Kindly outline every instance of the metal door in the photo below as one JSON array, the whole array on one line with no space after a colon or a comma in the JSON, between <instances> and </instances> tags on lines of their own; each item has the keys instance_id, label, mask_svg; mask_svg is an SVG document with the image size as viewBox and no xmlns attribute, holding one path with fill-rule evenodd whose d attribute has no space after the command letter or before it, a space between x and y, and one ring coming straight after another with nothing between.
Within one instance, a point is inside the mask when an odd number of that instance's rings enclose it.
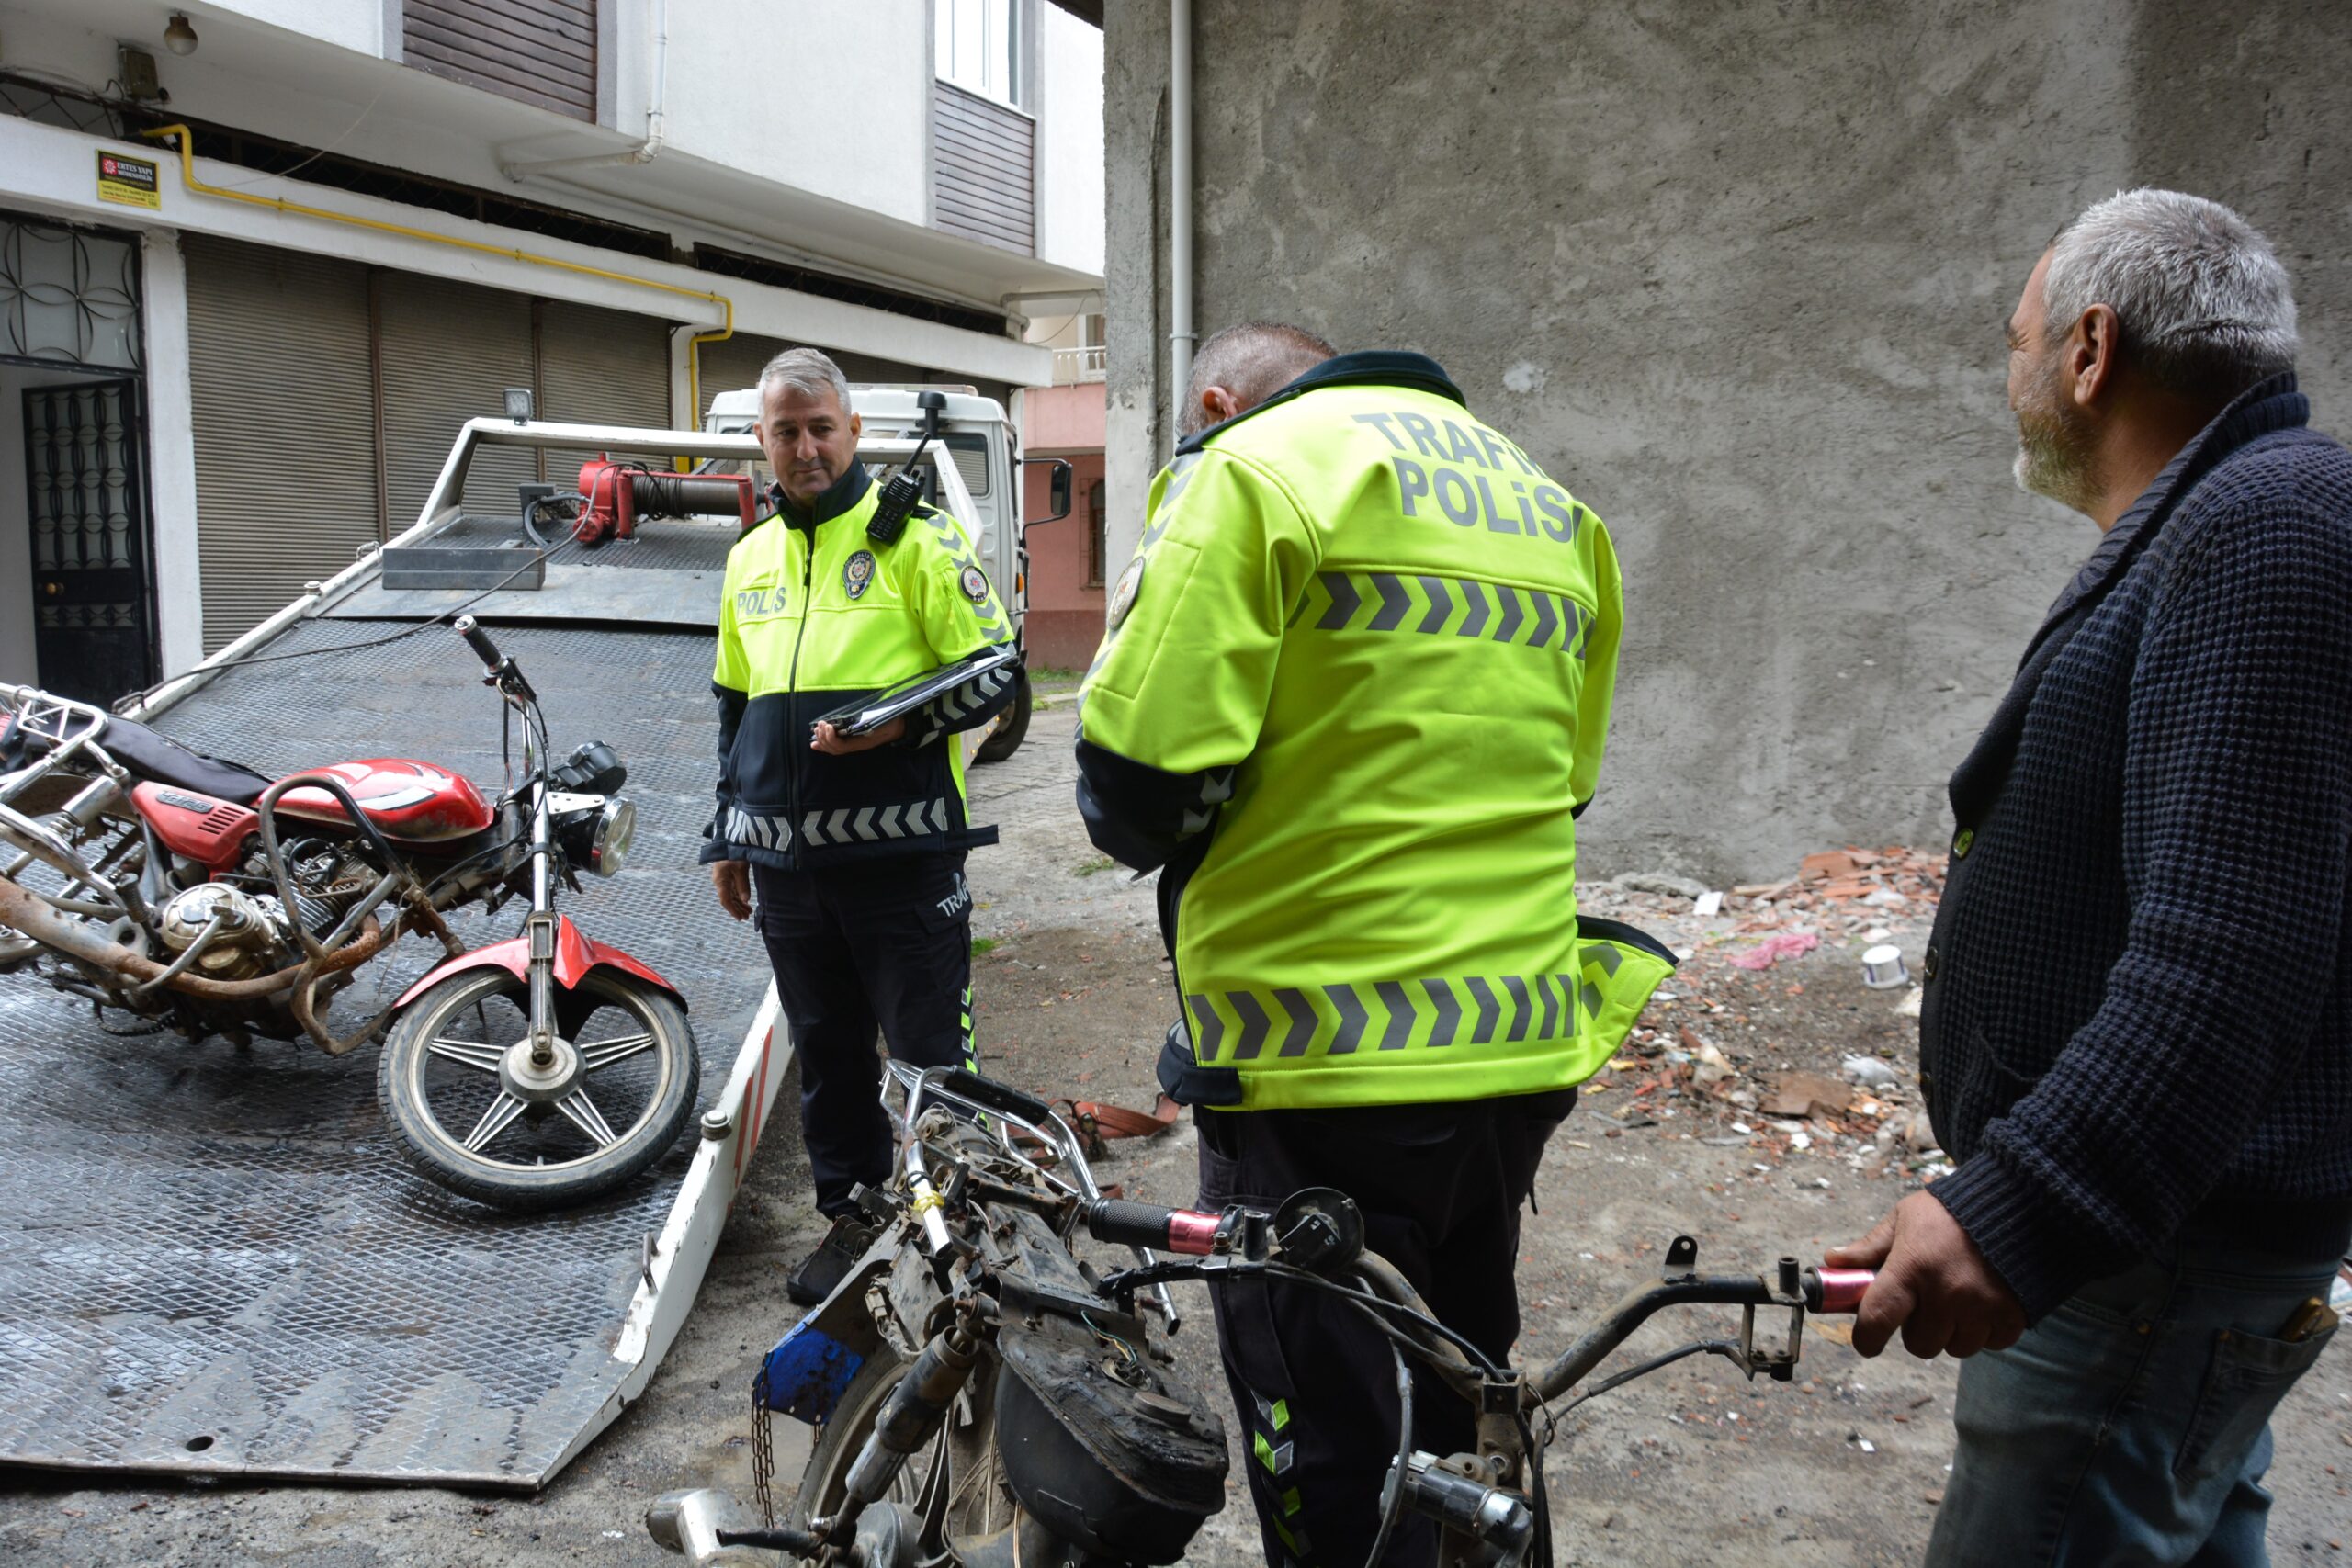
<instances>
[{"instance_id":1,"label":"metal door","mask_svg":"<svg viewBox=\"0 0 2352 1568\"><path fill-rule=\"evenodd\" d=\"M36 615L36 654L41 684L61 694L103 703L148 683L154 670L147 558L149 534L140 418L140 382L126 378L30 389L24 393L24 421Z\"/></svg>"}]
</instances>

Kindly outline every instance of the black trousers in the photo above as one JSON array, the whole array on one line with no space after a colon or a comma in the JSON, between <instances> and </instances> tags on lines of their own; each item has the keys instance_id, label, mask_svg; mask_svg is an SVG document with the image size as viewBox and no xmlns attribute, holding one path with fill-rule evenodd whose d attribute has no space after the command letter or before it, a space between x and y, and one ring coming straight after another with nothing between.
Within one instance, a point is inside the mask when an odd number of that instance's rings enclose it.
<instances>
[{"instance_id":1,"label":"black trousers","mask_svg":"<svg viewBox=\"0 0 2352 1568\"><path fill-rule=\"evenodd\" d=\"M830 1219L854 1213L854 1186L881 1187L889 1176L894 1136L878 1098L881 1069L876 1031L896 1060L922 1067L976 1064L971 1019L969 896L960 852L885 859L794 874L754 865L758 929L768 951L800 1075L802 1134L813 1169L818 1209Z\"/></svg>"},{"instance_id":2,"label":"black trousers","mask_svg":"<svg viewBox=\"0 0 2352 1568\"><path fill-rule=\"evenodd\" d=\"M1339 1110L1229 1112L1198 1110L1202 1208L1239 1201L1271 1208L1300 1187L1329 1186L1346 1192L1364 1213L1368 1247L1396 1265L1439 1318L1499 1362L1517 1338L1519 1313L1514 1277L1521 1204L1529 1196L1545 1142L1575 1105L1574 1089L1483 1101ZM1377 1531L1380 1491L1397 1448L1399 1408L1388 1341L1352 1307L1319 1292L1263 1281L1235 1281L1212 1290L1223 1361L1244 1432L1245 1462L1270 1563L1278 1568L1355 1568L1365 1562ZM1475 1413L1430 1374L1415 1378L1415 1446L1441 1455L1475 1450ZM1424 1521L1401 1517L1383 1556L1385 1565L1433 1563L1435 1530Z\"/></svg>"}]
</instances>

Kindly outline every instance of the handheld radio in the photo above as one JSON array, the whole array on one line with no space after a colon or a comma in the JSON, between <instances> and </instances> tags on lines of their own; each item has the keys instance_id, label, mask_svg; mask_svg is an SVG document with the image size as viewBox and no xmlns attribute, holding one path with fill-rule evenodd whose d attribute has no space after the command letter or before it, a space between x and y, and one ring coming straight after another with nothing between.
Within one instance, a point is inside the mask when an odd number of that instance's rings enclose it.
<instances>
[{"instance_id":1,"label":"handheld radio","mask_svg":"<svg viewBox=\"0 0 2352 1568\"><path fill-rule=\"evenodd\" d=\"M917 446L902 467L885 484L866 528L867 538L878 547L888 547L901 535L912 509L922 499L922 482L915 477L916 468L930 442L936 436L945 405L945 394L935 390L919 392L916 401L923 415L923 429Z\"/></svg>"}]
</instances>

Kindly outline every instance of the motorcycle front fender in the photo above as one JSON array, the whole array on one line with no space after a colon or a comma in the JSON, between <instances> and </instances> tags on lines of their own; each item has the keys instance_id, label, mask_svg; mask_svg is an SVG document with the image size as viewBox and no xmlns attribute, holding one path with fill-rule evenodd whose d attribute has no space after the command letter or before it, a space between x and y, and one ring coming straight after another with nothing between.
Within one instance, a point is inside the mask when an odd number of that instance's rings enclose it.
<instances>
[{"instance_id":1,"label":"motorcycle front fender","mask_svg":"<svg viewBox=\"0 0 2352 1568\"><path fill-rule=\"evenodd\" d=\"M571 991L591 973L604 968L615 969L662 990L685 1010L687 1003L677 988L646 965L619 950L584 937L567 917L559 916L552 976L559 990ZM528 938L518 936L445 962L420 978L399 999L395 1008L405 1008L430 987L452 975L475 968L498 966L527 981L529 973Z\"/></svg>"}]
</instances>

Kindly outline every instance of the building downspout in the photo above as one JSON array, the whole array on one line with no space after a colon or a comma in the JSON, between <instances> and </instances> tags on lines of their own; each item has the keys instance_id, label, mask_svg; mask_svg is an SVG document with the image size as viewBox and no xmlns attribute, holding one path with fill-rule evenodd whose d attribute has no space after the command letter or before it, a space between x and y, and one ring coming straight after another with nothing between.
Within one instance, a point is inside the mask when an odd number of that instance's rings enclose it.
<instances>
[{"instance_id":1,"label":"building downspout","mask_svg":"<svg viewBox=\"0 0 2352 1568\"><path fill-rule=\"evenodd\" d=\"M1193 34L1191 0L1170 0L1170 412L1174 421L1169 446L1182 424L1195 338L1193 315Z\"/></svg>"},{"instance_id":2,"label":"building downspout","mask_svg":"<svg viewBox=\"0 0 2352 1568\"><path fill-rule=\"evenodd\" d=\"M556 169L614 165L644 165L658 158L665 143L667 59L668 40L667 23L668 0L650 0L650 76L648 103L646 137L637 147L621 152L501 164L502 170L511 181L519 182L531 174Z\"/></svg>"}]
</instances>

